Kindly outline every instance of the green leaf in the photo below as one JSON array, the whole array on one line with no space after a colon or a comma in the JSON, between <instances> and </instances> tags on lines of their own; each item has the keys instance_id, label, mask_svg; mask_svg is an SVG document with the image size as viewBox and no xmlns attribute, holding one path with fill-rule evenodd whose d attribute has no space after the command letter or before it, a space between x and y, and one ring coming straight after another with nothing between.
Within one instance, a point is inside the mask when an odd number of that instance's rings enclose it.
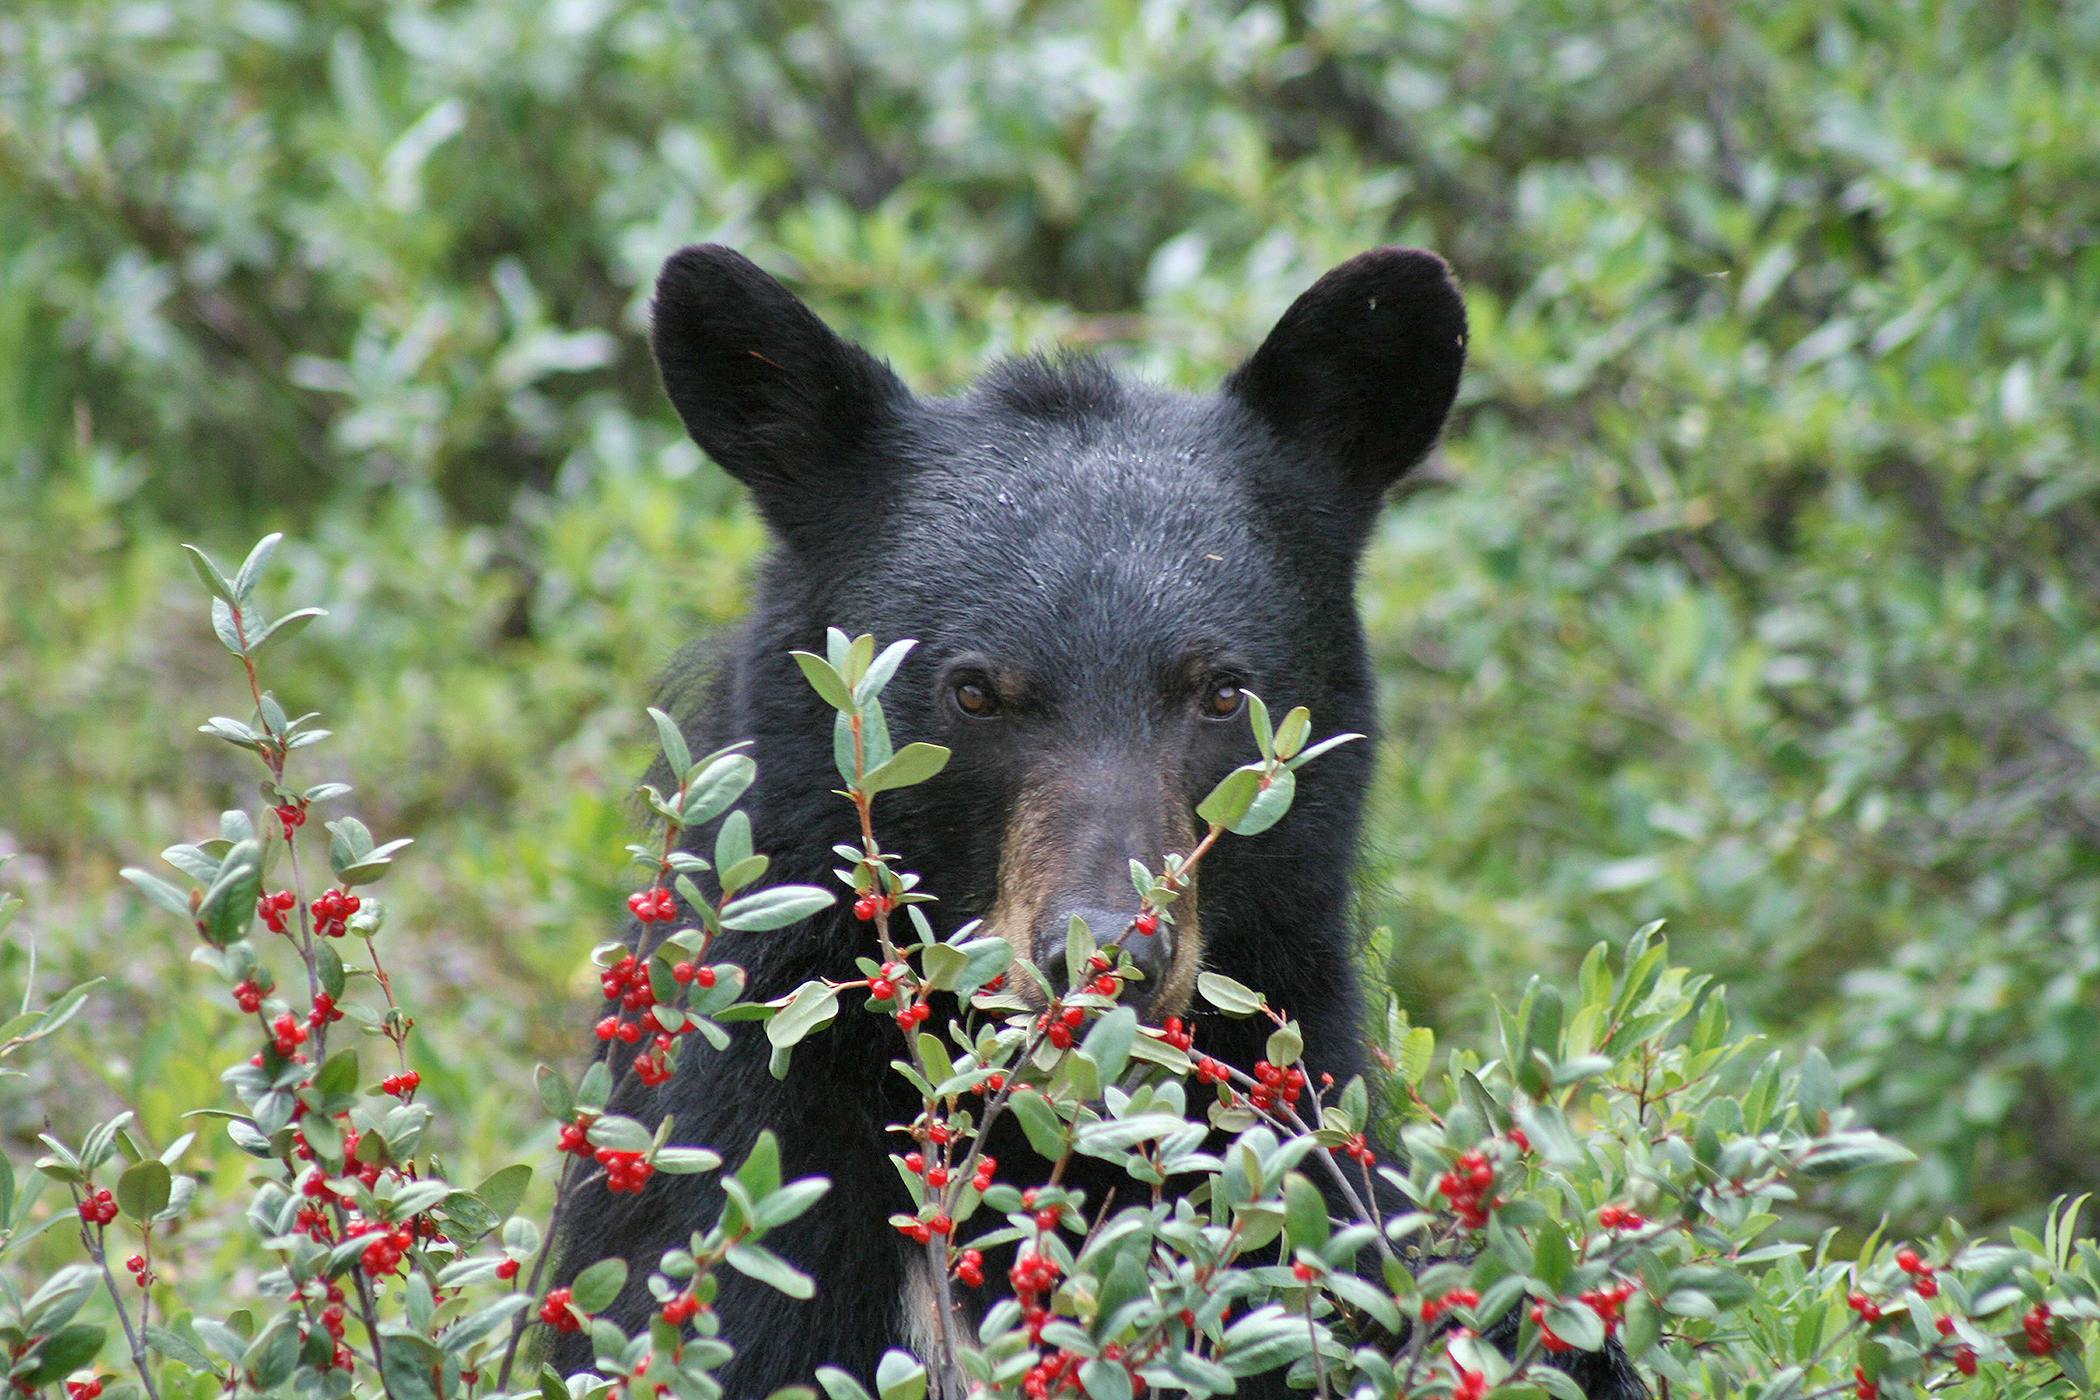
<instances>
[{"instance_id":1,"label":"green leaf","mask_svg":"<svg viewBox=\"0 0 2100 1400\"><path fill-rule=\"evenodd\" d=\"M1096 1063L1102 1083L1109 1084L1119 1079L1128 1062L1132 1045L1136 1037L1137 1017L1135 1010L1128 1006L1119 1006L1099 1019L1089 1030L1080 1049Z\"/></svg>"},{"instance_id":2,"label":"green leaf","mask_svg":"<svg viewBox=\"0 0 2100 1400\"><path fill-rule=\"evenodd\" d=\"M531 1181L533 1170L528 1164L513 1164L490 1174L476 1187L473 1194L489 1209L499 1223L513 1214L522 1201Z\"/></svg>"},{"instance_id":3,"label":"green leaf","mask_svg":"<svg viewBox=\"0 0 2100 1400\"><path fill-rule=\"evenodd\" d=\"M823 1387L830 1400L875 1400L852 1375L836 1367L823 1366L816 1369L815 1377Z\"/></svg>"},{"instance_id":4,"label":"green leaf","mask_svg":"<svg viewBox=\"0 0 2100 1400\"><path fill-rule=\"evenodd\" d=\"M864 705L882 691L905 657L916 644L915 640L905 639L894 642L869 664L866 673L854 684L852 698L856 705Z\"/></svg>"},{"instance_id":5,"label":"green leaf","mask_svg":"<svg viewBox=\"0 0 2100 1400\"><path fill-rule=\"evenodd\" d=\"M1359 733L1350 732L1335 735L1321 741L1289 760L1287 767L1294 771L1312 760L1333 749L1365 737Z\"/></svg>"},{"instance_id":6,"label":"green leaf","mask_svg":"<svg viewBox=\"0 0 2100 1400\"><path fill-rule=\"evenodd\" d=\"M688 775L692 762L690 751L676 722L664 710L650 706L647 711L657 730L660 746L675 781L683 782Z\"/></svg>"},{"instance_id":7,"label":"green leaf","mask_svg":"<svg viewBox=\"0 0 2100 1400\"><path fill-rule=\"evenodd\" d=\"M742 931L770 931L799 922L833 906L837 901L829 891L806 885L781 885L732 900L723 906L720 917L724 929Z\"/></svg>"},{"instance_id":8,"label":"green leaf","mask_svg":"<svg viewBox=\"0 0 2100 1400\"><path fill-rule=\"evenodd\" d=\"M326 610L316 607L309 607L284 614L250 636L250 653L259 653L267 646L290 639L300 633L315 619L327 615Z\"/></svg>"},{"instance_id":9,"label":"green leaf","mask_svg":"<svg viewBox=\"0 0 2100 1400\"><path fill-rule=\"evenodd\" d=\"M1295 794L1295 776L1287 767L1268 776L1268 786L1260 788L1244 812L1236 820L1225 823L1230 831L1242 836L1257 835L1271 828L1287 813Z\"/></svg>"},{"instance_id":10,"label":"green leaf","mask_svg":"<svg viewBox=\"0 0 2100 1400\"><path fill-rule=\"evenodd\" d=\"M793 993L787 1005L766 1023L766 1033L769 1041L778 1048L796 1044L814 1030L828 1023L835 1017L837 1009L837 992L822 982L812 980L804 983Z\"/></svg>"},{"instance_id":11,"label":"green leaf","mask_svg":"<svg viewBox=\"0 0 2100 1400\"><path fill-rule=\"evenodd\" d=\"M195 546L184 544L180 547L189 555L193 568L204 585L216 598L229 602L234 601L235 595L233 587L207 555Z\"/></svg>"},{"instance_id":12,"label":"green leaf","mask_svg":"<svg viewBox=\"0 0 2100 1400\"><path fill-rule=\"evenodd\" d=\"M721 1165L721 1156L709 1149L693 1147L666 1146L657 1150L652 1160L658 1171L671 1175L695 1174L714 1170Z\"/></svg>"},{"instance_id":13,"label":"green leaf","mask_svg":"<svg viewBox=\"0 0 2100 1400\"><path fill-rule=\"evenodd\" d=\"M1813 1143L1807 1154L1797 1161L1796 1169L1801 1175L1813 1179L1835 1177L1870 1168L1904 1164L1917 1161L1916 1155L1900 1144L1871 1131L1857 1130L1832 1134Z\"/></svg>"},{"instance_id":14,"label":"green leaf","mask_svg":"<svg viewBox=\"0 0 2100 1400\"><path fill-rule=\"evenodd\" d=\"M1289 1171L1284 1176L1285 1232L1292 1249L1306 1249L1318 1252L1326 1246L1331 1234L1331 1219L1325 1198L1309 1178L1297 1171Z\"/></svg>"},{"instance_id":15,"label":"green leaf","mask_svg":"<svg viewBox=\"0 0 2100 1400\"><path fill-rule=\"evenodd\" d=\"M1430 1027L1411 1027L1402 1039L1398 1056L1403 1080L1410 1086L1419 1087L1430 1068L1435 1052L1435 1035Z\"/></svg>"},{"instance_id":16,"label":"green leaf","mask_svg":"<svg viewBox=\"0 0 2100 1400\"><path fill-rule=\"evenodd\" d=\"M228 651L235 656L246 656L250 653L243 635L246 621L235 606L220 598L214 598L211 603L210 610L214 633Z\"/></svg>"},{"instance_id":17,"label":"green leaf","mask_svg":"<svg viewBox=\"0 0 2100 1400\"><path fill-rule=\"evenodd\" d=\"M1230 828L1245 815L1260 789L1262 770L1259 765L1248 765L1235 770L1215 786L1197 807L1197 815L1202 821Z\"/></svg>"},{"instance_id":18,"label":"green leaf","mask_svg":"<svg viewBox=\"0 0 2100 1400\"><path fill-rule=\"evenodd\" d=\"M1275 734L1267 706L1253 691L1244 691L1250 723L1258 751L1264 759L1275 757Z\"/></svg>"},{"instance_id":19,"label":"green leaf","mask_svg":"<svg viewBox=\"0 0 2100 1400\"><path fill-rule=\"evenodd\" d=\"M1303 706L1296 706L1290 710L1277 730L1273 756L1286 761L1296 756L1309 736L1310 728L1310 710Z\"/></svg>"},{"instance_id":20,"label":"green leaf","mask_svg":"<svg viewBox=\"0 0 2100 1400\"><path fill-rule=\"evenodd\" d=\"M281 532L273 532L259 540L240 567L230 585L231 601L242 604L249 597L283 537Z\"/></svg>"},{"instance_id":21,"label":"green leaf","mask_svg":"<svg viewBox=\"0 0 2100 1400\"><path fill-rule=\"evenodd\" d=\"M709 761L687 785L679 817L681 825L689 827L702 825L725 812L749 787L757 775L755 762L745 753L728 753Z\"/></svg>"},{"instance_id":22,"label":"green leaf","mask_svg":"<svg viewBox=\"0 0 2100 1400\"><path fill-rule=\"evenodd\" d=\"M914 742L897 751L886 762L866 773L861 784L862 791L869 795L923 783L938 774L947 765L951 751L944 747L927 743Z\"/></svg>"},{"instance_id":23,"label":"green leaf","mask_svg":"<svg viewBox=\"0 0 2100 1400\"><path fill-rule=\"evenodd\" d=\"M576 1115L576 1097L567 1080L560 1072L542 1063L535 1069L535 1080L543 1105L552 1117L562 1123L572 1122Z\"/></svg>"},{"instance_id":24,"label":"green leaf","mask_svg":"<svg viewBox=\"0 0 2100 1400\"><path fill-rule=\"evenodd\" d=\"M621 1152L648 1152L654 1145L653 1136L642 1124L632 1118L620 1115L606 1114L593 1121L587 1133L589 1142L594 1146Z\"/></svg>"},{"instance_id":25,"label":"green leaf","mask_svg":"<svg viewBox=\"0 0 2100 1400\"><path fill-rule=\"evenodd\" d=\"M132 1164L121 1175L114 1191L119 1207L128 1218L139 1223L148 1222L168 1205L172 1188L172 1174L167 1165L156 1158L148 1158Z\"/></svg>"},{"instance_id":26,"label":"green leaf","mask_svg":"<svg viewBox=\"0 0 2100 1400\"><path fill-rule=\"evenodd\" d=\"M842 676L825 659L808 652L796 650L790 653L811 685L825 702L844 714L851 714L855 707L851 691Z\"/></svg>"},{"instance_id":27,"label":"green leaf","mask_svg":"<svg viewBox=\"0 0 2100 1400\"><path fill-rule=\"evenodd\" d=\"M1009 1100L1009 1107L1020 1123L1032 1149L1040 1156L1054 1162L1066 1152L1066 1128L1053 1107L1042 1094L1023 1088L1012 1094Z\"/></svg>"},{"instance_id":28,"label":"green leaf","mask_svg":"<svg viewBox=\"0 0 2100 1400\"><path fill-rule=\"evenodd\" d=\"M1555 1301L1547 1304L1545 1310L1545 1322L1552 1332L1563 1340L1584 1351L1597 1351L1603 1347L1605 1340L1603 1321L1593 1309L1584 1304Z\"/></svg>"},{"instance_id":29,"label":"green leaf","mask_svg":"<svg viewBox=\"0 0 2100 1400\"><path fill-rule=\"evenodd\" d=\"M17 1387L26 1392L60 1381L69 1373L88 1365L101 1351L105 1338L104 1328L90 1324L80 1323L65 1326L48 1335L23 1360L33 1362L27 1370L11 1377Z\"/></svg>"},{"instance_id":30,"label":"green leaf","mask_svg":"<svg viewBox=\"0 0 2100 1400\"><path fill-rule=\"evenodd\" d=\"M580 1311L589 1314L597 1314L612 1304L624 1288L628 1274L628 1265L622 1258L600 1259L578 1274L571 1285L571 1304Z\"/></svg>"},{"instance_id":31,"label":"green leaf","mask_svg":"<svg viewBox=\"0 0 2100 1400\"><path fill-rule=\"evenodd\" d=\"M807 1299L815 1295L813 1280L778 1256L756 1244L741 1242L728 1245L725 1259L731 1266L752 1279L766 1284L787 1296L798 1299Z\"/></svg>"},{"instance_id":32,"label":"green leaf","mask_svg":"<svg viewBox=\"0 0 2100 1400\"><path fill-rule=\"evenodd\" d=\"M120 871L121 876L135 886L153 903L186 921L192 917L189 897L172 884L142 869L127 867Z\"/></svg>"},{"instance_id":33,"label":"green leaf","mask_svg":"<svg viewBox=\"0 0 2100 1400\"><path fill-rule=\"evenodd\" d=\"M927 1390L927 1374L923 1364L907 1352L892 1348L879 1360L876 1378L879 1400L924 1400Z\"/></svg>"},{"instance_id":34,"label":"green leaf","mask_svg":"<svg viewBox=\"0 0 2100 1400\"><path fill-rule=\"evenodd\" d=\"M1214 971L1204 971L1198 975L1197 986L1199 994L1216 1007L1235 1017L1244 1017L1258 1013L1264 1004L1263 998L1236 980Z\"/></svg>"}]
</instances>

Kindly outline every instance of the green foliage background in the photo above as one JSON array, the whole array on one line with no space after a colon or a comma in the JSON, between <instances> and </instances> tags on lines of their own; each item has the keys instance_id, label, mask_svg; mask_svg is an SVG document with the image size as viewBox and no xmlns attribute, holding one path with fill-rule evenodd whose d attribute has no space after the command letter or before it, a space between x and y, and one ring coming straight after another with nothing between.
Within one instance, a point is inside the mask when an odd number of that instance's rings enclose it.
<instances>
[{"instance_id":1,"label":"green foliage background","mask_svg":"<svg viewBox=\"0 0 2100 1400\"><path fill-rule=\"evenodd\" d=\"M242 756L194 734L195 715L246 708L174 542L233 557L265 529L289 529L287 598L334 609L277 663L276 689L345 736L323 751L377 834L420 841L382 891L398 908L386 954L421 1016L419 1067L473 1159L516 1145L534 1057L574 1059L591 985L582 954L617 914L650 679L682 640L738 616L762 537L742 497L685 441L657 391L642 332L656 264L682 242L720 239L748 251L929 392L963 384L992 355L1064 341L1188 387L1212 384L1319 271L1372 244L1404 240L1444 251L1467 284L1475 357L1447 443L1382 527L1364 582L1389 728L1362 896L1374 970L1409 1014L1464 1044L1535 968L1567 975L1591 941L1667 915L1678 957L1733 984L1738 1013L1785 1044L1822 1046L1854 1101L1925 1158L1820 1205L1841 1221L2024 1218L2100 1168L2100 401L2093 392L2100 290L2100 9L2038 2L1627 6L1600 0L1062 3L842 0L748 7L658 0L26 0L0 15L0 836L31 905L0 960L19 987L33 937L48 981L106 972L116 983L0 1103L0 1131L19 1162L44 1115L77 1126L121 1097L164 1142L234 1054L233 1014L178 994L208 979L114 875L254 795Z\"/></svg>"}]
</instances>

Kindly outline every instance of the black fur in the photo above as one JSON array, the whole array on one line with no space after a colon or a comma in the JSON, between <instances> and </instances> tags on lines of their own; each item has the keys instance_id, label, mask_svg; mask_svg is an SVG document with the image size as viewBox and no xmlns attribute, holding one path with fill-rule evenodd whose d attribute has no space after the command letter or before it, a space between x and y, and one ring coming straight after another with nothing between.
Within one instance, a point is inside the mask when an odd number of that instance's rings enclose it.
<instances>
[{"instance_id":1,"label":"black fur","mask_svg":"<svg viewBox=\"0 0 2100 1400\"><path fill-rule=\"evenodd\" d=\"M1352 595L1357 558L1384 491L1431 447L1454 395L1464 351L1464 307L1441 260L1413 249L1378 249L1339 267L1306 293L1219 392L1193 398L1123 381L1089 359L1008 361L958 398L920 400L754 265L728 249L696 246L673 257L658 282L654 344L668 394L697 441L752 491L778 542L763 568L757 608L725 654L687 729L695 752L749 738L760 775L745 804L775 879L833 886L831 845L857 836L831 764L830 715L787 656L791 647L822 651L825 626L920 642L884 697L894 738L949 744L955 757L935 782L877 799L877 832L940 898L934 921L943 934L991 906L1007 820L1024 781L1136 771L1162 775L1190 805L1253 751L1245 721L1205 722L1191 704L1189 676L1224 667L1273 706L1310 705L1318 734L1376 729L1372 684ZM696 1043L674 1082L619 1106L648 1120L675 1113L678 1140L713 1146L734 1166L763 1125L776 1130L788 1175L831 1178L829 1199L767 1242L818 1278L816 1300L801 1305L725 1271L718 1309L739 1353L723 1377L731 1396L759 1396L831 1362L871 1380L877 1358L896 1343L908 1247L884 1219L909 1204L886 1157L917 1104L888 1066L887 1025L852 1010L798 1049L787 1081L770 1078L764 1036L746 1025L721 1056ZM1225 840L1201 869L1199 897L1205 963L1260 989L1305 1025L1307 1072L1346 1079L1364 1067L1348 885L1373 746L1360 742L1306 767L1289 817L1262 837ZM611 1315L631 1329L650 1307L640 1284L661 1251L712 1219L720 1198L703 1177L658 1178L639 1199L588 1193L566 1238L568 1271L609 1253L632 1261L634 1281ZM851 978L873 935L843 910L790 931L724 937L717 954L749 969L754 997L775 997L808 977ZM1024 695L997 723L968 720L953 707L943 668L962 655L994 662ZM1198 1047L1245 1065L1261 1057L1261 1025L1195 1013ZM1598 1397L1638 1393L1638 1381L1601 1372L1583 1378ZM1028 1183L1026 1147L1005 1143L1001 1178ZM1119 1184L1099 1171L1079 1174L1096 1208ZM1272 1376L1243 1383L1243 1393L1283 1393ZM559 1359L588 1362L575 1343Z\"/></svg>"}]
</instances>

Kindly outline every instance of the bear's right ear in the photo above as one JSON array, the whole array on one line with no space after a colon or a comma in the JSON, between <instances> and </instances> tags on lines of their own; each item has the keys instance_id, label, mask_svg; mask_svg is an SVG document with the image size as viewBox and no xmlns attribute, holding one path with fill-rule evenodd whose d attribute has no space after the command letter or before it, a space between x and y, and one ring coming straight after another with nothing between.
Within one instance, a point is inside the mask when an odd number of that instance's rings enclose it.
<instances>
[{"instance_id":1,"label":"bear's right ear","mask_svg":"<svg viewBox=\"0 0 2100 1400\"><path fill-rule=\"evenodd\" d=\"M1389 487L1433 446L1454 399L1464 359L1467 332L1464 304L1446 264L1432 252L1389 246L1365 253L1329 271L1289 307L1254 354L1226 379L1223 390L1250 408L1285 442L1299 446L1328 471L1339 471L1338 496L1368 519Z\"/></svg>"},{"instance_id":2,"label":"bear's right ear","mask_svg":"<svg viewBox=\"0 0 2100 1400\"><path fill-rule=\"evenodd\" d=\"M830 516L841 496L873 486L878 462L868 448L911 402L910 392L885 365L834 332L785 287L742 255L718 244L685 247L667 261L657 281L653 305L652 348L666 392L692 438L723 468L750 488L763 513L784 535L817 518Z\"/></svg>"}]
</instances>

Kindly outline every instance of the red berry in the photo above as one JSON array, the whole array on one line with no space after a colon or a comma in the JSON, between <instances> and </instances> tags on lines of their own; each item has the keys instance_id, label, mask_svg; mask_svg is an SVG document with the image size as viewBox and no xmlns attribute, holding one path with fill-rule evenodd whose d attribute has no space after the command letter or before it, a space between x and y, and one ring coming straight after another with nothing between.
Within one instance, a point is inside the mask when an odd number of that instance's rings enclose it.
<instances>
[{"instance_id":1,"label":"red berry","mask_svg":"<svg viewBox=\"0 0 2100 1400\"><path fill-rule=\"evenodd\" d=\"M573 1333L580 1330L581 1324L570 1308L571 1289L563 1287L551 1290L544 1301L539 1314L541 1321L553 1327L558 1333Z\"/></svg>"},{"instance_id":2,"label":"red berry","mask_svg":"<svg viewBox=\"0 0 2100 1400\"><path fill-rule=\"evenodd\" d=\"M1062 1211L1057 1207L1044 1207L1034 1213L1034 1221L1038 1228L1044 1230L1052 1230L1058 1227Z\"/></svg>"},{"instance_id":3,"label":"red berry","mask_svg":"<svg viewBox=\"0 0 2100 1400\"><path fill-rule=\"evenodd\" d=\"M516 1277L520 1269L519 1261L513 1258L506 1257L497 1263L495 1270L496 1277L500 1280L508 1281Z\"/></svg>"},{"instance_id":4,"label":"red berry","mask_svg":"<svg viewBox=\"0 0 2100 1400\"><path fill-rule=\"evenodd\" d=\"M594 1032L597 1038L602 1041L610 1041L618 1033L620 1026L620 1019L616 1014L601 1019L594 1028Z\"/></svg>"},{"instance_id":5,"label":"red berry","mask_svg":"<svg viewBox=\"0 0 2100 1400\"><path fill-rule=\"evenodd\" d=\"M1300 1282L1309 1282L1316 1277L1316 1270L1310 1265L1302 1261L1293 1264L1293 1277Z\"/></svg>"},{"instance_id":6,"label":"red berry","mask_svg":"<svg viewBox=\"0 0 2100 1400\"><path fill-rule=\"evenodd\" d=\"M703 966L697 969L695 976L695 982L701 989L710 989L717 985L718 975L713 966Z\"/></svg>"},{"instance_id":7,"label":"red berry","mask_svg":"<svg viewBox=\"0 0 2100 1400\"><path fill-rule=\"evenodd\" d=\"M617 1026L615 1034L621 1042L632 1045L639 1042L642 1037L642 1029L638 1022L621 1021Z\"/></svg>"},{"instance_id":8,"label":"red berry","mask_svg":"<svg viewBox=\"0 0 2100 1400\"><path fill-rule=\"evenodd\" d=\"M853 913L857 921L868 922L874 920L880 907L875 897L863 895L854 902Z\"/></svg>"},{"instance_id":9,"label":"red berry","mask_svg":"<svg viewBox=\"0 0 2100 1400\"><path fill-rule=\"evenodd\" d=\"M674 965L672 974L675 981L681 984L688 984L695 980L698 970L691 961L681 961Z\"/></svg>"},{"instance_id":10,"label":"red berry","mask_svg":"<svg viewBox=\"0 0 2100 1400\"><path fill-rule=\"evenodd\" d=\"M1926 1274L1918 1277L1914 1286L1917 1293L1923 1298L1930 1299L1936 1297L1939 1290L1936 1280L1932 1275Z\"/></svg>"},{"instance_id":11,"label":"red berry","mask_svg":"<svg viewBox=\"0 0 2100 1400\"><path fill-rule=\"evenodd\" d=\"M1047 1037L1051 1044L1060 1050L1070 1048L1073 1043L1073 1038L1070 1028L1060 1021L1049 1026Z\"/></svg>"},{"instance_id":12,"label":"red berry","mask_svg":"<svg viewBox=\"0 0 2100 1400\"><path fill-rule=\"evenodd\" d=\"M1142 936L1151 936L1157 933L1159 926L1159 920L1157 916L1149 912L1142 912L1132 920L1131 929Z\"/></svg>"},{"instance_id":13,"label":"red berry","mask_svg":"<svg viewBox=\"0 0 2100 1400\"><path fill-rule=\"evenodd\" d=\"M929 1187L937 1189L943 1187L948 1183L950 1175L947 1169L942 1167L933 1167L928 1170L925 1175L926 1182Z\"/></svg>"},{"instance_id":14,"label":"red berry","mask_svg":"<svg viewBox=\"0 0 2100 1400\"><path fill-rule=\"evenodd\" d=\"M1913 1249L1906 1248L1898 1251L1895 1257L1895 1261L1900 1270L1908 1274L1918 1274L1922 1263L1921 1256Z\"/></svg>"},{"instance_id":15,"label":"red berry","mask_svg":"<svg viewBox=\"0 0 2100 1400\"><path fill-rule=\"evenodd\" d=\"M1957 1349L1953 1359L1957 1371L1965 1377L1972 1377L1977 1374L1978 1360L1976 1351L1971 1347L1965 1345Z\"/></svg>"},{"instance_id":16,"label":"red berry","mask_svg":"<svg viewBox=\"0 0 2100 1400\"><path fill-rule=\"evenodd\" d=\"M953 1140L953 1130L944 1122L937 1121L929 1124L926 1135L929 1142L937 1146L945 1146Z\"/></svg>"}]
</instances>

